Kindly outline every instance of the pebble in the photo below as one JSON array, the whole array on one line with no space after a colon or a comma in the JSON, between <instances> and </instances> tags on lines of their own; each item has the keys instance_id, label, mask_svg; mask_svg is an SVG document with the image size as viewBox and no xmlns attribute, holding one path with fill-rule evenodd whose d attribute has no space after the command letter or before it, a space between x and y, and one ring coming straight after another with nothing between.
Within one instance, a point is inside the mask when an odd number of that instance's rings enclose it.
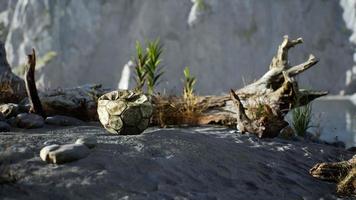
<instances>
[{"instance_id":1,"label":"pebble","mask_svg":"<svg viewBox=\"0 0 356 200\"><path fill-rule=\"evenodd\" d=\"M90 154L90 150L89 149L86 145L82 144L72 144L58 145L54 144L54 145L47 146L43 148L40 152L40 156L42 160L48 163L58 164L62 164L75 161L86 157Z\"/></svg>"}]
</instances>

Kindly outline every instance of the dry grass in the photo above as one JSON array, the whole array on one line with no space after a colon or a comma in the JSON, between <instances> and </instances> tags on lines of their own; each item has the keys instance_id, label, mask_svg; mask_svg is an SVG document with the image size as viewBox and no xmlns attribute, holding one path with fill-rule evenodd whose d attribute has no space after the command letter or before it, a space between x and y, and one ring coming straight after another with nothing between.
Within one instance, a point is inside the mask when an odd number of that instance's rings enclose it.
<instances>
[{"instance_id":1,"label":"dry grass","mask_svg":"<svg viewBox=\"0 0 356 200\"><path fill-rule=\"evenodd\" d=\"M200 125L200 117L202 117L204 112L207 108L206 104L199 102L198 97L194 96L188 99L181 97L171 96L167 97L161 96L154 96L153 100L155 107L152 119L152 125L158 125L164 127L168 125L175 125L179 124L184 125Z\"/></svg>"}]
</instances>

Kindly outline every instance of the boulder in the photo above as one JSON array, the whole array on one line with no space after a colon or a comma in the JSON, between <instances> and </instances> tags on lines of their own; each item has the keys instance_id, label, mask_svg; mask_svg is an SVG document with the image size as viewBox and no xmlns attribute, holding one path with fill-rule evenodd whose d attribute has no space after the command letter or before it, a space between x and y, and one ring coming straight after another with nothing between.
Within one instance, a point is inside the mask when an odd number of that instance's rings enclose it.
<instances>
[{"instance_id":1,"label":"boulder","mask_svg":"<svg viewBox=\"0 0 356 200\"><path fill-rule=\"evenodd\" d=\"M96 137L92 136L90 137L82 137L77 139L75 143L76 144L83 144L87 146L87 147L91 149L92 148L94 148L97 144L97 142Z\"/></svg>"},{"instance_id":2,"label":"boulder","mask_svg":"<svg viewBox=\"0 0 356 200\"><path fill-rule=\"evenodd\" d=\"M145 94L128 90L121 90L117 91L113 91L102 96L98 100L98 111L99 119L103 126L111 133L119 134L124 135L134 135L142 133L149 125L149 121L152 115L153 111L153 107L149 99Z\"/></svg>"},{"instance_id":3,"label":"boulder","mask_svg":"<svg viewBox=\"0 0 356 200\"><path fill-rule=\"evenodd\" d=\"M33 128L40 128L44 126L44 120L42 116L36 114L28 113L22 113L16 116L16 125L20 128L30 129Z\"/></svg>"},{"instance_id":4,"label":"boulder","mask_svg":"<svg viewBox=\"0 0 356 200\"><path fill-rule=\"evenodd\" d=\"M51 116L46 118L45 121L46 124L60 126L73 126L82 125L84 123L83 121L76 118L62 115L54 115L56 116Z\"/></svg>"},{"instance_id":5,"label":"boulder","mask_svg":"<svg viewBox=\"0 0 356 200\"><path fill-rule=\"evenodd\" d=\"M40 156L42 160L48 163L58 164L62 164L78 160L84 158L89 155L90 151L88 147L86 145L82 144L71 144L59 145L55 144L53 145L47 146L43 148L40 152Z\"/></svg>"}]
</instances>

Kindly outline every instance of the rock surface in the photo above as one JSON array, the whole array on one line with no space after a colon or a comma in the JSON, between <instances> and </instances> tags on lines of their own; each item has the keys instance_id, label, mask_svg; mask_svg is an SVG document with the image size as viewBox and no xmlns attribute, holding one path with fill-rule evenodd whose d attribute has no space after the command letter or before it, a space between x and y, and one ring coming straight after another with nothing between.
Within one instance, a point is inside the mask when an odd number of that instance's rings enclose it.
<instances>
[{"instance_id":1,"label":"rock surface","mask_svg":"<svg viewBox=\"0 0 356 200\"><path fill-rule=\"evenodd\" d=\"M42 128L44 125L44 121L43 117L35 114L29 113L21 113L16 116L16 125L20 128L30 129L33 128Z\"/></svg>"},{"instance_id":2,"label":"rock surface","mask_svg":"<svg viewBox=\"0 0 356 200\"><path fill-rule=\"evenodd\" d=\"M349 41L354 45L356 45L356 1L352 0L340 0L340 4L343 9L344 9L343 15L344 21L346 22L346 26L351 32L351 36L350 34ZM346 75L346 79L345 84L346 82L346 87L344 91L342 92L345 94L351 94L356 93L356 64L355 66L356 60L356 52L354 49L353 56L353 64L354 66L348 70L347 69Z\"/></svg>"},{"instance_id":3,"label":"rock surface","mask_svg":"<svg viewBox=\"0 0 356 200\"><path fill-rule=\"evenodd\" d=\"M291 64L296 64L305 59L310 52L320 59L319 67L310 71L299 81L316 88L329 88L332 93L336 93L345 86L345 72L353 66L353 50L348 40L350 33L346 27L342 17L343 11L337 0L296 0L292 1L258 0L240 1L202 0L153 0L137 1L127 0L87 1L83 0L65 1L31 0L23 1L6 0L10 3L6 20L7 28L6 47L10 64L14 67L24 63L28 52L34 47L40 57L51 51L57 52L58 56L45 67L37 71L38 83L41 88L71 87L91 82L98 82L112 88L117 87L124 66L134 54L135 42L159 37L164 44L163 63L167 67L159 90L169 93L181 92L182 86L181 80L185 66L190 66L192 74L197 75L197 90L202 94L221 94L231 88L240 88L261 75L266 69L283 35L288 35L292 38L301 37L305 40L305 45L293 53ZM192 21L197 22L192 26L188 25Z\"/></svg>"},{"instance_id":4,"label":"rock surface","mask_svg":"<svg viewBox=\"0 0 356 200\"><path fill-rule=\"evenodd\" d=\"M54 115L56 116L51 116L46 118L45 121L46 124L60 126L71 126L80 125L84 123L83 121L76 118L71 117L67 116L59 115Z\"/></svg>"},{"instance_id":5,"label":"rock surface","mask_svg":"<svg viewBox=\"0 0 356 200\"><path fill-rule=\"evenodd\" d=\"M319 144L273 139L260 140L253 136L241 135L229 129L222 128L208 127L181 129L177 128L163 129L147 129L144 134L136 136L119 136L107 134L105 130L98 126L83 126L57 129L28 130L26 134L22 133L0 134L1 153L4 153L11 162L9 169L15 172L18 179L14 186L8 185L0 187L0 196L4 198L19 199L134 199L260 199L268 200L283 199L344 199L335 197L335 185L315 179L309 175L308 170L318 162L334 162L351 158L354 153L341 149ZM54 140L63 143L70 143L83 136L97 136L99 145L84 159L58 166L44 164L38 154L45 141ZM13 146L26 147L25 151L12 148Z\"/></svg>"},{"instance_id":6,"label":"rock surface","mask_svg":"<svg viewBox=\"0 0 356 200\"><path fill-rule=\"evenodd\" d=\"M56 144L44 147L40 152L40 156L42 160L47 162L49 163L58 164L62 164L79 160L88 156L90 152L88 147L84 144L80 144L76 143L77 144L72 144L56 145Z\"/></svg>"}]
</instances>

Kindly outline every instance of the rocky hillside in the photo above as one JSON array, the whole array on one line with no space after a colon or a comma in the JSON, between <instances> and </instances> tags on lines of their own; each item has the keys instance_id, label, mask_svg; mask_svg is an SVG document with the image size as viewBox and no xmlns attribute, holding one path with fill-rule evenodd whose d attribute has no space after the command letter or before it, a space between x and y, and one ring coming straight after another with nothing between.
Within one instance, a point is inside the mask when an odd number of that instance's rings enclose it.
<instances>
[{"instance_id":1,"label":"rocky hillside","mask_svg":"<svg viewBox=\"0 0 356 200\"><path fill-rule=\"evenodd\" d=\"M102 83L106 86L117 87L123 67L134 54L135 40L142 41L159 37L166 47L163 57L166 74L160 88L168 93L181 91L181 78L184 67L189 66L198 79L198 90L201 94L226 92L230 88L237 88L258 78L266 69L283 35L288 34L291 38L302 37L306 43L290 56L294 64L302 62L310 51L321 60L318 67L307 72L301 80L305 87L329 89L332 93L337 93L344 88L346 72L353 64L353 52L349 38L351 33L346 27L343 18L343 11L338 0L315 0L311 1L297 0L293 1L277 0L224 1L214 0L144 0L109 0L101 1L71 0L58 1L42 0L29 0L23 1L5 0L0 2L0 37L5 38L9 61L12 67L17 66L24 62L26 53L33 47L39 51L40 56L50 51L55 51L58 55L55 59L38 73L38 83L43 88L67 87L92 82Z\"/></svg>"}]
</instances>

